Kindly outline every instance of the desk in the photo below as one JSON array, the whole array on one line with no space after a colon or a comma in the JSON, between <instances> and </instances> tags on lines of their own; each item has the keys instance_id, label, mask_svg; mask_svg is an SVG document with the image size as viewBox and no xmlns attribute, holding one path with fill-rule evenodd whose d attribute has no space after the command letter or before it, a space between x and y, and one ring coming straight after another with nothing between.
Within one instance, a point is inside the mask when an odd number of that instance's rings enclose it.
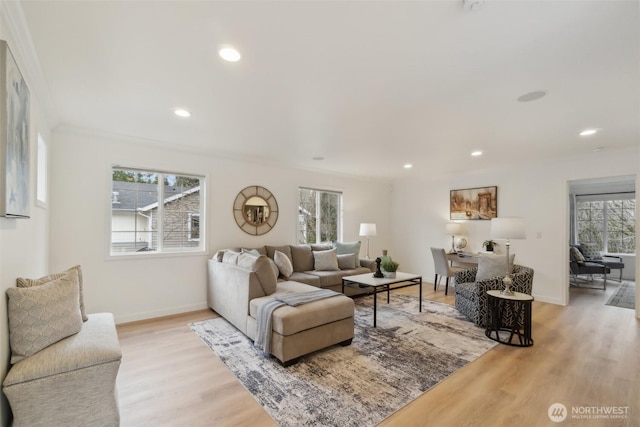
<instances>
[{"instance_id":1,"label":"desk","mask_svg":"<svg viewBox=\"0 0 640 427\"><path fill-rule=\"evenodd\" d=\"M463 267L468 268L472 268L478 265L479 254L463 254L465 255L454 253L449 253L445 256L452 264L455 263Z\"/></svg>"}]
</instances>

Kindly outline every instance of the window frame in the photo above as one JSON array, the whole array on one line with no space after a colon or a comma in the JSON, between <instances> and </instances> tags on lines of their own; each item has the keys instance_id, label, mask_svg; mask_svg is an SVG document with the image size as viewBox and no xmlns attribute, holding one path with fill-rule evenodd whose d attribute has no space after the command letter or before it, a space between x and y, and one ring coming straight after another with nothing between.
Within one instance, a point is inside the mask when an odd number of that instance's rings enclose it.
<instances>
[{"instance_id":1,"label":"window frame","mask_svg":"<svg viewBox=\"0 0 640 427\"><path fill-rule=\"evenodd\" d=\"M302 186L299 186L297 192L296 211L296 241L298 244L313 244L332 243L327 241L322 241L310 242L308 241L301 243L299 239L300 225L300 190L314 191L317 194L325 193L337 195L339 205L337 211L337 220L336 241L342 241L343 231L343 216L344 196L343 191ZM321 235L320 228L322 222L316 214L316 238ZM321 212L320 205L320 197L316 196L316 212Z\"/></svg>"},{"instance_id":2,"label":"window frame","mask_svg":"<svg viewBox=\"0 0 640 427\"><path fill-rule=\"evenodd\" d=\"M634 252L613 252L609 251L609 209L608 202L631 200L636 201L635 192L618 192L614 193L590 194L577 194L575 197L575 221L574 223L576 244L581 243L594 243L592 242L580 242L579 234L580 230L579 223L582 222L579 218L580 214L580 203L591 202L600 202L603 204L602 211L602 223L600 224L602 228L601 234L602 242L602 253L616 255L635 255L637 251L637 241L634 242L636 246ZM636 218L635 214L629 217L633 220L634 228L636 225ZM595 221L590 220L591 223L595 223ZM635 205L634 210L638 208ZM635 241L635 232L633 235Z\"/></svg>"},{"instance_id":3,"label":"window frame","mask_svg":"<svg viewBox=\"0 0 640 427\"><path fill-rule=\"evenodd\" d=\"M111 194L109 201L109 213L107 217L107 259L120 259L129 257L138 258L149 258L202 255L208 255L206 235L206 216L207 174L187 173L153 168L124 166L120 164L112 164L109 170L108 183ZM146 173L158 175L157 201L151 204L157 204L157 211L153 214L158 216L157 225L157 230L153 231L157 234L157 249L151 251L113 252L113 210L112 205L114 196L113 185L113 173L117 170ZM161 185L166 175L190 178L196 178L200 180L199 198L200 197L198 213L200 220L200 237L196 239L190 239L190 221L192 213L189 213L189 219L186 225L187 233L187 241L197 241L199 245L192 247L167 247L164 243L164 221L158 220L163 217L164 207L162 201L166 202L164 192L165 186Z\"/></svg>"}]
</instances>

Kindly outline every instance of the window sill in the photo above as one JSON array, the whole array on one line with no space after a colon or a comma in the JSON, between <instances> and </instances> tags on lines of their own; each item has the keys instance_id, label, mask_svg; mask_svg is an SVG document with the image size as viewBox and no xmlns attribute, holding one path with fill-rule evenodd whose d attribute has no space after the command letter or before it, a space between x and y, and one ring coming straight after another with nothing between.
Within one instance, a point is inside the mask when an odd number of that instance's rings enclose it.
<instances>
[{"instance_id":1,"label":"window sill","mask_svg":"<svg viewBox=\"0 0 640 427\"><path fill-rule=\"evenodd\" d=\"M208 251L204 250L197 251L166 252L145 252L133 253L113 254L109 254L106 260L110 261L148 259L169 258L190 257L208 257L209 255Z\"/></svg>"}]
</instances>

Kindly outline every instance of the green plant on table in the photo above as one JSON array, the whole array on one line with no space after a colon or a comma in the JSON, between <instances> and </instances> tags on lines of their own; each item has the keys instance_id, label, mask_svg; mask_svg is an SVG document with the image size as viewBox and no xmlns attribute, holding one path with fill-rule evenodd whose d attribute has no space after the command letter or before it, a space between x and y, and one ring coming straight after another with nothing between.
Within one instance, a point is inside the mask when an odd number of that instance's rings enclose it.
<instances>
[{"instance_id":1,"label":"green plant on table","mask_svg":"<svg viewBox=\"0 0 640 427\"><path fill-rule=\"evenodd\" d=\"M495 241L491 240L486 240L483 242L483 246L487 248L485 249L488 251L493 251L494 247L498 244Z\"/></svg>"},{"instance_id":2,"label":"green plant on table","mask_svg":"<svg viewBox=\"0 0 640 427\"><path fill-rule=\"evenodd\" d=\"M391 272L396 272L399 266L399 263L394 261L389 257L385 257L382 261L381 263L381 267L384 271Z\"/></svg>"}]
</instances>

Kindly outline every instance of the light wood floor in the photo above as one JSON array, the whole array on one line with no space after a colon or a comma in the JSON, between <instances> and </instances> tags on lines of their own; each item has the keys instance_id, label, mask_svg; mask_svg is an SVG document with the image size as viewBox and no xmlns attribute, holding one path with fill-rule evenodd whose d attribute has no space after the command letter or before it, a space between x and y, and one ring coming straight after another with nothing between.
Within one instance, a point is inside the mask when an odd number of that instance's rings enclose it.
<instances>
[{"instance_id":1,"label":"light wood floor","mask_svg":"<svg viewBox=\"0 0 640 427\"><path fill-rule=\"evenodd\" d=\"M619 285L610 281L607 291L571 288L571 304L567 307L535 302L533 308L533 347L521 349L500 344L382 422L381 426L580 426L640 426L640 321L634 317L634 310L603 305ZM225 366L187 326L191 322L217 317L213 311L205 310L172 317L117 326L124 357L117 381L123 426L274 426L272 420ZM580 420L568 418L561 424L552 423L547 416L548 407L555 402L563 403L567 408L593 406L628 406L629 416L626 420ZM432 285L424 283L425 298L450 304L455 303L452 290L445 298L443 285L435 294ZM416 293L415 287L397 292Z\"/></svg>"}]
</instances>

